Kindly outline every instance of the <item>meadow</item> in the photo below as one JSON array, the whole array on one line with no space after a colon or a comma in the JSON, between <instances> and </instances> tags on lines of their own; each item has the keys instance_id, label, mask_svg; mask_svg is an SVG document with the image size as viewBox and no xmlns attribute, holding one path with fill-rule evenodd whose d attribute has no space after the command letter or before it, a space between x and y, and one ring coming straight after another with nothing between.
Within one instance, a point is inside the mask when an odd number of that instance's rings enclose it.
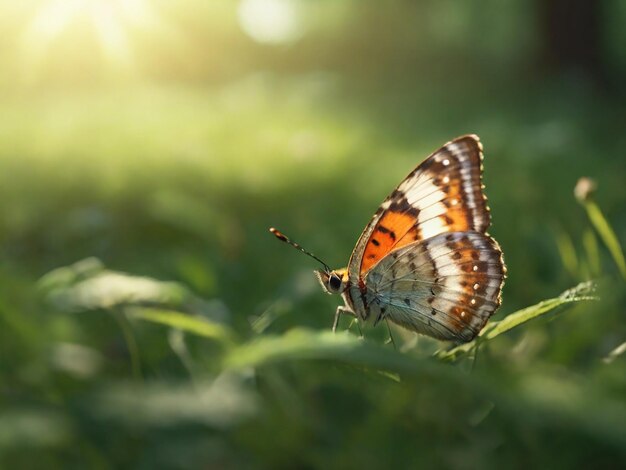
<instances>
[{"instance_id":1,"label":"meadow","mask_svg":"<svg viewBox=\"0 0 626 470\"><path fill-rule=\"evenodd\" d=\"M532 8L516 0L479 18L471 12L494 1L455 7L452 2L395 2L381 13L372 2L286 2L265 0L267 5L295 5L304 10L297 34L287 28L282 39L248 25L242 2L211 6L190 0L177 6L146 1L130 2L152 12L153 21L138 26L120 13L137 60L134 67L98 22L83 21L79 6L40 55L19 45L38 10L55 2L32 2L25 6L2 6L0 66L0 136L0 467L13 468L508 468L620 468L626 464L625 272L622 246L626 245L626 99L619 85L626 76L619 20L626 12L615 1L604 27L609 84L570 69L546 70L534 61L540 42ZM485 149L485 183L493 218L490 232L501 244L508 269L502 306L478 341L459 347L394 329L396 347L388 343L385 327L365 328L363 339L347 317L334 335L329 331L339 298L324 295L312 272L316 263L276 241L267 228L276 226L336 268L345 266L359 234L381 202L410 170L446 141L469 132L479 134ZM573 191L581 176L592 178L597 186L589 201L579 201ZM39 45L45 35L30 34Z\"/></svg>"}]
</instances>

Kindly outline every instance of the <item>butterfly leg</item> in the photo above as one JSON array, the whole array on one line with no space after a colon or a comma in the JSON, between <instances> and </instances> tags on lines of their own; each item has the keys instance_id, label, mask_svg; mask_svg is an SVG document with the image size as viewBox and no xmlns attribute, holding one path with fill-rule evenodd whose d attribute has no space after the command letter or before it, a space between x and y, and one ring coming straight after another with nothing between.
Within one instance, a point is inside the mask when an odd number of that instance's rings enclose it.
<instances>
[{"instance_id":1,"label":"butterfly leg","mask_svg":"<svg viewBox=\"0 0 626 470\"><path fill-rule=\"evenodd\" d=\"M336 332L340 316L342 313L346 314L350 314L354 315L354 313L349 309L345 306L338 306L336 311L332 328L333 333Z\"/></svg>"}]
</instances>

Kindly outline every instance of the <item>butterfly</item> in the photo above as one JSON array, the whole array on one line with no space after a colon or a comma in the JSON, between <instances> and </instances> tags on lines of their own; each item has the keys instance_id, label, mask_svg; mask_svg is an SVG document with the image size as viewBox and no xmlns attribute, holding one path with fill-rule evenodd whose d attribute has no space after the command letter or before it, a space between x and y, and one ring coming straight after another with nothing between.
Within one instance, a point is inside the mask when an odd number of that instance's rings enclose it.
<instances>
[{"instance_id":1,"label":"butterfly","mask_svg":"<svg viewBox=\"0 0 626 470\"><path fill-rule=\"evenodd\" d=\"M482 182L483 160L482 145L477 135L465 135L448 142L429 156L411 172L383 202L365 228L357 242L346 268L332 270L328 265L274 228L269 229L274 235L320 262L324 269L314 271L326 293L342 295L345 304L337 308L333 325L335 332L341 314L351 315L362 321L377 323L388 320L407 329L441 340L468 342L474 339L501 304L501 294L506 272L502 251L496 241L486 233L491 220Z\"/></svg>"}]
</instances>

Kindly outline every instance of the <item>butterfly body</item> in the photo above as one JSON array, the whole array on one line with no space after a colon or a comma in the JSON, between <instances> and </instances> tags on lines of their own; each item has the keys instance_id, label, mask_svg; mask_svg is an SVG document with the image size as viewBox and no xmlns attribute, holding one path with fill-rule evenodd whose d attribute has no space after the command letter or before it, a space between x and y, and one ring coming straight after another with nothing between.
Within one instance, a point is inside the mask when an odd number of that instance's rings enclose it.
<instances>
[{"instance_id":1,"label":"butterfly body","mask_svg":"<svg viewBox=\"0 0 626 470\"><path fill-rule=\"evenodd\" d=\"M438 339L466 342L475 338L501 303L501 292L506 270L499 244L485 232L491 221L482 183L482 146L476 135L466 135L447 143L417 166L383 202L359 238L346 269L317 271L319 281L327 292L341 294L346 304L338 308L334 328L340 313L349 313L361 320L376 323L386 319L406 328Z\"/></svg>"}]
</instances>

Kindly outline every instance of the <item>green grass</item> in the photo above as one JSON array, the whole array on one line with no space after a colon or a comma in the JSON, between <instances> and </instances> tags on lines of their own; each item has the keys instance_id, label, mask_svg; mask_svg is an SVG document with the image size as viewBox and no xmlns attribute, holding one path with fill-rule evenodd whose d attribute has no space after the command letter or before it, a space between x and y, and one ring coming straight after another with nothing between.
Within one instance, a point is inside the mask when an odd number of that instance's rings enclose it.
<instances>
[{"instance_id":1,"label":"green grass","mask_svg":"<svg viewBox=\"0 0 626 470\"><path fill-rule=\"evenodd\" d=\"M313 74L288 77L266 74L222 86L196 87L157 86L97 91L36 93L5 98L0 128L0 244L3 263L0 268L0 382L0 462L4 466L30 466L34 454L49 467L329 467L438 466L462 468L541 465L547 467L616 466L626 458L624 355L602 361L624 341L622 279L609 250L587 235L591 225L571 194L576 180L584 174L598 179L597 202L617 241L624 239L624 168L619 155L626 142L615 121L620 109L578 90L543 88L513 96L507 91L493 93L487 101L477 84L410 87L380 93L376 86ZM494 223L491 232L502 245L509 270L502 308L476 344L454 348L395 330L399 350L386 343L386 329L368 329L360 340L353 329L334 335L328 332L338 300L319 291L309 260L275 242L266 228L277 225L335 267L344 266L361 229L387 193L428 153L450 138L470 131L480 134L486 149L485 176ZM580 294L559 297L559 293L589 278L598 280L595 302ZM581 113L570 112L574 96Z\"/></svg>"},{"instance_id":2,"label":"green grass","mask_svg":"<svg viewBox=\"0 0 626 470\"><path fill-rule=\"evenodd\" d=\"M626 240L624 97L624 7L604 1L599 60L606 66L607 82L600 83L562 63L546 64L540 2L448 1L392 2L383 9L378 2L279 2L298 5L304 34L298 42L275 45L257 44L239 27L238 2L6 2L0 9L0 306L0 468L234 468L622 468L626 466L626 416L624 247ZM485 148L485 183L494 222L489 230L502 246L508 270L502 306L475 342L462 345L442 343L393 327L394 349L385 327L363 327L363 339L353 320L343 317L337 335L329 331L339 299L322 293L312 273L316 263L277 242L266 229L276 225L335 268L345 266L359 234L382 200L423 158L446 141L468 132L480 135ZM581 206L572 192L581 176L597 182L593 198ZM115 42L129 62L123 66L102 50L107 37ZM89 18L91 11L111 13L100 24ZM42 7L54 4L37 24L31 23ZM78 16L61 25L64 11Z\"/></svg>"}]
</instances>

